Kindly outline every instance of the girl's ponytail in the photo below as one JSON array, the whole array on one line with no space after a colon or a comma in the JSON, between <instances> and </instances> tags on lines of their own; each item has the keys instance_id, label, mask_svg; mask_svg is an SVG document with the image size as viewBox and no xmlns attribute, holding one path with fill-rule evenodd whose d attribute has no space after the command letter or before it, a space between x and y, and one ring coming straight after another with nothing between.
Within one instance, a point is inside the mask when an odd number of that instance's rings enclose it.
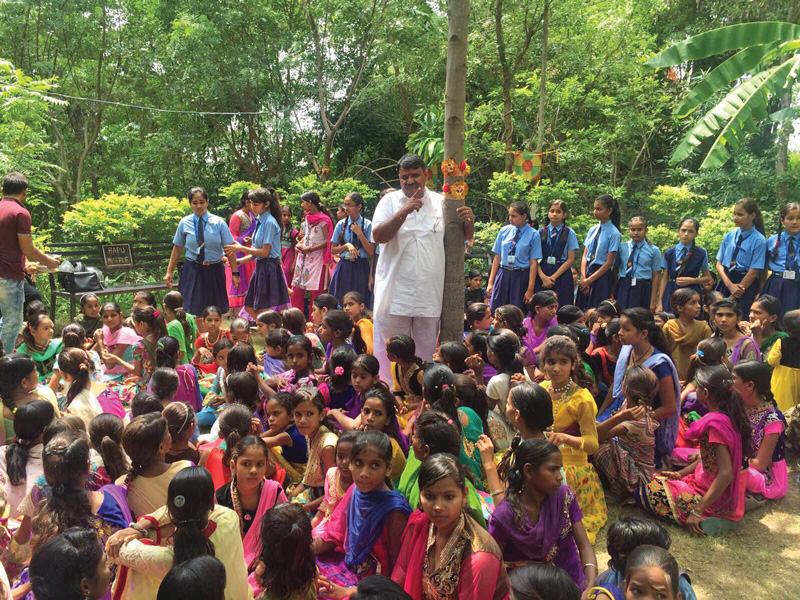
<instances>
[{"instance_id":1,"label":"girl's ponytail","mask_svg":"<svg viewBox=\"0 0 800 600\"><path fill-rule=\"evenodd\" d=\"M177 320L181 323L187 341L193 337L186 313L183 307L183 298L179 291L171 291L165 295L163 302L164 302L164 306L174 312Z\"/></svg>"},{"instance_id":2,"label":"girl's ponytail","mask_svg":"<svg viewBox=\"0 0 800 600\"><path fill-rule=\"evenodd\" d=\"M510 376L517 373L522 373L523 369L523 363L520 354L521 346L519 338L510 330L503 330L501 329L492 331L487 338L487 347L489 351L496 355L500 364L501 372Z\"/></svg>"},{"instance_id":3,"label":"girl's ponytail","mask_svg":"<svg viewBox=\"0 0 800 600\"><path fill-rule=\"evenodd\" d=\"M177 365L177 357L180 347L178 340L170 336L166 336L159 339L156 345L156 349L155 364L157 368L164 367L175 369Z\"/></svg>"},{"instance_id":4,"label":"girl's ponytail","mask_svg":"<svg viewBox=\"0 0 800 600\"><path fill-rule=\"evenodd\" d=\"M739 206L745 210L749 214L754 215L753 225L762 235L766 234L765 226L762 212L753 198L742 198L736 202L734 206Z\"/></svg>"},{"instance_id":5,"label":"girl's ponytail","mask_svg":"<svg viewBox=\"0 0 800 600\"><path fill-rule=\"evenodd\" d=\"M601 202L603 205L612 210L610 217L610 220L615 227L619 230L621 226L621 211L617 200L612 196L608 194L602 194L595 199L595 202Z\"/></svg>"},{"instance_id":6,"label":"girl's ponytail","mask_svg":"<svg viewBox=\"0 0 800 600\"><path fill-rule=\"evenodd\" d=\"M215 556L215 546L204 533L208 520L208 516L215 503L213 480L208 470L203 467L192 466L179 471L169 483L167 503L169 514L176 528L173 538L174 558L173 564L179 564L200 556Z\"/></svg>"},{"instance_id":7,"label":"girl's ponytail","mask_svg":"<svg viewBox=\"0 0 800 600\"><path fill-rule=\"evenodd\" d=\"M455 380L453 372L445 365L437 363L433 363L425 369L423 377L423 388L425 396L434 410L438 410L445 414L455 422L459 419L456 403L456 395Z\"/></svg>"},{"instance_id":8,"label":"girl's ponytail","mask_svg":"<svg viewBox=\"0 0 800 600\"><path fill-rule=\"evenodd\" d=\"M105 468L112 482L129 471L129 465L121 447L124 424L121 418L115 415L107 413L102 413L92 419L89 425L89 436L92 445L102 457Z\"/></svg>"},{"instance_id":9,"label":"girl's ponytail","mask_svg":"<svg viewBox=\"0 0 800 600\"><path fill-rule=\"evenodd\" d=\"M18 486L26 481L27 476L26 472L30 450L36 440L41 437L46 427L54 418L54 408L49 402L42 400L36 400L22 406L15 412L13 421L16 437L8 447L6 452L7 474L11 485Z\"/></svg>"},{"instance_id":10,"label":"girl's ponytail","mask_svg":"<svg viewBox=\"0 0 800 600\"><path fill-rule=\"evenodd\" d=\"M333 390L339 393L343 392L350 385L351 379L352 366L357 357L356 352L348 346L341 346L332 351L329 361L330 383Z\"/></svg>"},{"instance_id":11,"label":"girl's ponytail","mask_svg":"<svg viewBox=\"0 0 800 600\"><path fill-rule=\"evenodd\" d=\"M512 463L514 455L522 440L520 434L516 433L511 442L510 446L503 454L500 461L497 466L497 473L501 480L507 483L511 475Z\"/></svg>"},{"instance_id":12,"label":"girl's ponytail","mask_svg":"<svg viewBox=\"0 0 800 600\"><path fill-rule=\"evenodd\" d=\"M90 381L91 369L91 363L85 351L80 348L71 348L59 354L59 366L61 371L73 378L73 381L68 390L66 396L67 401L66 406L68 407L79 394L84 391Z\"/></svg>"},{"instance_id":13,"label":"girl's ponytail","mask_svg":"<svg viewBox=\"0 0 800 600\"><path fill-rule=\"evenodd\" d=\"M227 445L223 459L223 464L227 466L230 462L233 450L240 440L246 436L251 431L251 423L253 416L253 412L245 406L241 404L230 404L222 413L219 418L220 428L220 437L223 437Z\"/></svg>"},{"instance_id":14,"label":"girl's ponytail","mask_svg":"<svg viewBox=\"0 0 800 600\"><path fill-rule=\"evenodd\" d=\"M131 465L126 477L125 485L130 485L136 477L142 474L143 470L153 463L157 456L162 442L168 432L168 424L165 418L159 413L148 413L133 419L126 427L123 433L122 440L123 448L130 459Z\"/></svg>"}]
</instances>

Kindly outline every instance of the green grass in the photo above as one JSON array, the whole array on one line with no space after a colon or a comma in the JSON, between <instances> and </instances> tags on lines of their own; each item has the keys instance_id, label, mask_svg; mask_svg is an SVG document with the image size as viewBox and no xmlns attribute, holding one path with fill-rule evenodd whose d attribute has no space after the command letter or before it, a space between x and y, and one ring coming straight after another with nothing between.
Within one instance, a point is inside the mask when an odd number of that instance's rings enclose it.
<instances>
[{"instance_id":1,"label":"green grass","mask_svg":"<svg viewBox=\"0 0 800 600\"><path fill-rule=\"evenodd\" d=\"M766 600L800 598L800 490L795 483L798 475L798 469L790 469L790 489L786 497L746 515L735 530L721 537L697 537L682 528L662 522L672 537L671 551L676 558L681 569L689 574L699 600ZM622 515L642 516L642 512L635 507L609 503L609 525ZM600 567L603 571L609 558L606 550L606 538L607 526L598 534L595 549Z\"/></svg>"}]
</instances>

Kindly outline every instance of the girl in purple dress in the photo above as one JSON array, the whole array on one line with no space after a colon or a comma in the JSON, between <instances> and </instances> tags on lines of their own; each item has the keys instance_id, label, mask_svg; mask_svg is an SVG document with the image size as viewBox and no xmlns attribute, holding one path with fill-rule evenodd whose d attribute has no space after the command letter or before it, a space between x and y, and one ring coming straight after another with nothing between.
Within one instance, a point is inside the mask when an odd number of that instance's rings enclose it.
<instances>
[{"instance_id":1,"label":"girl in purple dress","mask_svg":"<svg viewBox=\"0 0 800 600\"><path fill-rule=\"evenodd\" d=\"M574 493L570 487L562 484L562 461L559 449L545 440L532 438L522 442L516 450L514 468L509 472L507 494L489 518L489 531L500 547L508 570L535 562L544 562L563 568L582 590L593 587L598 572L597 559L582 522L582 514Z\"/></svg>"}]
</instances>

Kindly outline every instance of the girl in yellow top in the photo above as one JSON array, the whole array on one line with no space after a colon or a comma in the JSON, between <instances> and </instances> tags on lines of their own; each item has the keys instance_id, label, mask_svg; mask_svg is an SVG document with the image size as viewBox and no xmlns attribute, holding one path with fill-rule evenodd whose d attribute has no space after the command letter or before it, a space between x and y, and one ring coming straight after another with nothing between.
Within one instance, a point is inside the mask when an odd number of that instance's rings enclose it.
<instances>
[{"instance_id":1,"label":"girl in yellow top","mask_svg":"<svg viewBox=\"0 0 800 600\"><path fill-rule=\"evenodd\" d=\"M596 423L597 407L593 397L587 388L590 384L590 379L583 366L575 343L566 336L553 336L545 341L540 353L540 363L549 380L542 383L552 399L554 420L553 433L548 434L548 440L561 449L566 482L575 492L583 516L583 520L590 542L594 543L597 534L607 520L607 510L604 493L595 468L588 461L588 456L597 452L599 445Z\"/></svg>"},{"instance_id":2,"label":"girl in yellow top","mask_svg":"<svg viewBox=\"0 0 800 600\"><path fill-rule=\"evenodd\" d=\"M371 318L371 312L366 307L366 301L363 295L356 291L350 291L343 298L342 308L351 320L355 326L359 328L362 339L366 346L366 354L373 355L373 322Z\"/></svg>"},{"instance_id":3,"label":"girl in yellow top","mask_svg":"<svg viewBox=\"0 0 800 600\"><path fill-rule=\"evenodd\" d=\"M768 364L774 368L772 375L771 386L774 397L781 411L786 412L792 408L800 402L800 310L793 310L786 313L784 317L784 326L790 337L775 341L768 355Z\"/></svg>"}]
</instances>

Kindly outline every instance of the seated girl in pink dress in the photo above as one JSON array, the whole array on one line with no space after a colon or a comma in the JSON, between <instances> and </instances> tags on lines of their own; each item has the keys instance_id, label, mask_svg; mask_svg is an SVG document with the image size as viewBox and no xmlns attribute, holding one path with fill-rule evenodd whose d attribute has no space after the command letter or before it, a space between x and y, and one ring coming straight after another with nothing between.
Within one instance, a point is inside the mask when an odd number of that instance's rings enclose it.
<instances>
[{"instance_id":1,"label":"seated girl in pink dress","mask_svg":"<svg viewBox=\"0 0 800 600\"><path fill-rule=\"evenodd\" d=\"M410 517L402 538L402 549L391 578L403 587L413 600L441 599L464 600L501 600L509 596L508 581L500 549L494 539L464 511L467 499L464 468L454 456L442 452L426 458L420 469L419 479L421 512L416 510Z\"/></svg>"},{"instance_id":2,"label":"seated girl in pink dress","mask_svg":"<svg viewBox=\"0 0 800 600\"><path fill-rule=\"evenodd\" d=\"M710 410L706 415L691 425L685 434L688 440L699 440L700 450L699 457L687 467L678 472L664 471L649 483L636 490L635 497L640 507L654 515L686 527L693 533L700 535L704 533L715 534L730 529L734 522L739 521L744 513L746 488L748 476L746 459L750 456L752 434L742 398L733 388L734 379L725 366L703 367L696 372L697 399Z\"/></svg>"},{"instance_id":3,"label":"seated girl in pink dress","mask_svg":"<svg viewBox=\"0 0 800 600\"><path fill-rule=\"evenodd\" d=\"M411 510L404 496L390 489L387 483L391 469L392 447L388 436L380 431L360 432L351 452L350 462L354 483L334 511L325 529L324 536L314 538L312 544L326 594L335 597L346 597L355 593L357 584L365 576L376 573L392 573L401 550L401 537Z\"/></svg>"},{"instance_id":4,"label":"seated girl in pink dress","mask_svg":"<svg viewBox=\"0 0 800 600\"><path fill-rule=\"evenodd\" d=\"M762 496L767 499L780 499L788 493L788 475L785 457L785 437L786 421L784 415L776 406L771 387L772 370L767 363L759 361L742 361L733 367L734 389L743 397L752 433L752 449L748 472L747 493Z\"/></svg>"}]
</instances>

